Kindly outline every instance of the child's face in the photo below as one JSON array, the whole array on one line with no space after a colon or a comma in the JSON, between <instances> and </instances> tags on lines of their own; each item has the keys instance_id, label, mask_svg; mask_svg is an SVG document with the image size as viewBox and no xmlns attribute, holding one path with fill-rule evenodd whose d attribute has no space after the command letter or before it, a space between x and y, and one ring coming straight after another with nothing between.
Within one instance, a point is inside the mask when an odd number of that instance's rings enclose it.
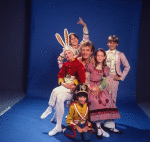
<instances>
[{"instance_id":1,"label":"child's face","mask_svg":"<svg viewBox=\"0 0 150 142\"><path fill-rule=\"evenodd\" d=\"M78 45L78 38L77 38L73 35L71 35L71 37L70 44L74 46Z\"/></svg>"},{"instance_id":2,"label":"child's face","mask_svg":"<svg viewBox=\"0 0 150 142\"><path fill-rule=\"evenodd\" d=\"M118 45L118 43L117 42L109 41L107 44L110 50L115 50Z\"/></svg>"},{"instance_id":3,"label":"child's face","mask_svg":"<svg viewBox=\"0 0 150 142\"><path fill-rule=\"evenodd\" d=\"M64 54L65 54L65 58L68 60L74 59L73 58L74 56L72 52L68 50L66 50Z\"/></svg>"},{"instance_id":4,"label":"child's face","mask_svg":"<svg viewBox=\"0 0 150 142\"><path fill-rule=\"evenodd\" d=\"M106 57L103 52L99 51L98 51L96 56L97 62L102 63Z\"/></svg>"},{"instance_id":5,"label":"child's face","mask_svg":"<svg viewBox=\"0 0 150 142\"><path fill-rule=\"evenodd\" d=\"M82 96L78 97L78 99L79 103L83 105L86 101L86 97L85 96Z\"/></svg>"},{"instance_id":6,"label":"child's face","mask_svg":"<svg viewBox=\"0 0 150 142\"><path fill-rule=\"evenodd\" d=\"M81 54L82 52L82 56L84 59L88 59L93 53L91 50L91 48L87 46L83 47L82 46Z\"/></svg>"}]
</instances>

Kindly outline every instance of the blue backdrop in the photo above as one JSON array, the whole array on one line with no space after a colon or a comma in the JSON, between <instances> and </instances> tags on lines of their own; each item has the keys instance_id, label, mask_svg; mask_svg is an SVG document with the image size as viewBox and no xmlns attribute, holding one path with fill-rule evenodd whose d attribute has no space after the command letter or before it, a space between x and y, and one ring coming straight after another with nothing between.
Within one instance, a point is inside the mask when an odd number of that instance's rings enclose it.
<instances>
[{"instance_id":1,"label":"blue backdrop","mask_svg":"<svg viewBox=\"0 0 150 142\"><path fill-rule=\"evenodd\" d=\"M124 82L120 82L118 96L118 100L122 100L127 103L130 100L135 100L136 80L137 58L138 49L139 33L140 20L142 4L142 1L138 0L124 1L125 0L115 1L107 0L109 1L99 0L32 0L31 7L31 23L30 30L31 28L30 41L30 51L29 64L28 85L27 94L28 96L46 98L48 99L53 88L57 86L57 74L59 70L57 62L57 58L62 51L62 47L57 41L55 37L55 33L59 33L63 38L63 32L64 28L67 28L69 32L73 32L77 34L81 42L82 39L82 26L77 24L79 17L81 17L87 25L88 27L90 39L94 44L96 49L101 48L108 50L107 44L107 40L108 36L114 34L119 37L119 45L117 48L119 51L124 52L130 64L131 69Z\"/></svg>"}]
</instances>

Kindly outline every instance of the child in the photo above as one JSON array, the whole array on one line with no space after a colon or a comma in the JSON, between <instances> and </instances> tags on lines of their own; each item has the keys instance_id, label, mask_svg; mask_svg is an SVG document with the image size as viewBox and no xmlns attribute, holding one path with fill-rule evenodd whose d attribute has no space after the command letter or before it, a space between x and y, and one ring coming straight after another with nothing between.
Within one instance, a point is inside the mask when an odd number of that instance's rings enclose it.
<instances>
[{"instance_id":1,"label":"child","mask_svg":"<svg viewBox=\"0 0 150 142\"><path fill-rule=\"evenodd\" d=\"M106 51L107 57L106 61L107 65L110 69L109 74L109 78L111 86L111 90L112 98L115 104L116 104L117 94L119 82L119 80L124 80L130 69L130 65L129 65L128 61L125 56L122 52L116 50L117 45L118 47L119 42L118 37L114 35L112 35L108 37L107 46L108 44L109 49L110 50ZM110 121L106 121L104 125L106 128L110 128L110 132L111 131L115 133L120 133L120 131L115 129L115 124L114 120L108 120ZM121 63L123 64L124 68L123 73L121 70Z\"/></svg>"},{"instance_id":2,"label":"child","mask_svg":"<svg viewBox=\"0 0 150 142\"><path fill-rule=\"evenodd\" d=\"M64 129L64 134L70 138L76 141L82 141L80 140L86 141L90 141L92 138L92 129L91 131L92 126L90 122L88 120L88 107L87 102L88 94L87 90L88 90L87 86L84 84L80 84L82 85L78 85L74 94L75 95L74 99L75 97L76 102L72 103L70 107L69 112L67 117L66 122L68 125L67 129L65 131ZM83 140L82 138L83 136Z\"/></svg>"},{"instance_id":3,"label":"child","mask_svg":"<svg viewBox=\"0 0 150 142\"><path fill-rule=\"evenodd\" d=\"M87 86L88 84L89 91L88 95L89 107L89 113L91 120L96 122L97 130L97 134L98 138L101 138L102 136L107 137L109 137L109 134L104 131L101 127L101 122L104 120L115 119L119 119L120 117L119 112L114 103L111 97L111 90L109 80L108 78L109 74L109 68L110 67L106 66L105 60L106 58L106 54L104 50L99 48L95 54L95 65L91 64L92 63L87 64L86 69L86 77L87 75L86 82ZM104 91L96 92L95 93L94 88L100 85L102 77L106 77L106 80L108 84L108 91L106 87L102 90Z\"/></svg>"},{"instance_id":4,"label":"child","mask_svg":"<svg viewBox=\"0 0 150 142\"><path fill-rule=\"evenodd\" d=\"M78 44L79 39L77 35L74 33L70 33L69 35L69 39L71 46L71 47L74 52L74 56L75 58L79 56L81 51L81 46L82 45ZM83 20L79 17L79 22L76 24L80 24L83 25L83 40L80 42L82 43L89 40L88 30L86 25ZM63 61L65 57L63 51L58 58L58 60L57 58L58 62L59 68L61 68L63 64Z\"/></svg>"},{"instance_id":5,"label":"child","mask_svg":"<svg viewBox=\"0 0 150 142\"><path fill-rule=\"evenodd\" d=\"M81 43L82 43L89 40L88 30L87 27L86 23L84 23L84 22L81 18L80 16L79 18L79 22L76 24L79 24L83 26L83 39L80 44L78 44L79 40L78 36L74 33L70 33L69 35L69 39L71 47L74 53L74 57L76 58L80 56L81 54ZM59 67L60 68L62 67L63 63L65 57L63 51L57 59ZM54 113L54 115L51 121L54 121L56 117L56 113ZM69 107L70 103L70 101L67 101L67 107Z\"/></svg>"},{"instance_id":6,"label":"child","mask_svg":"<svg viewBox=\"0 0 150 142\"><path fill-rule=\"evenodd\" d=\"M58 40L64 48L63 51L65 56L67 60L63 65L61 69L58 74L58 78L59 80L58 82L60 86L55 88L52 92L49 101L49 106L46 110L41 116L42 119L46 118L52 111L52 106L53 108L56 104L57 123L56 126L53 130L49 132L49 135L52 136L56 134L57 132L61 132L62 128L61 127L62 120L64 112L64 103L66 100L70 100L72 97L72 95L71 90L66 87L69 84L73 84L78 85L78 80L77 82L76 76L78 76L79 81L82 83L86 82L85 81L85 69L81 62L76 58L74 58L74 53L72 49L69 45L68 32L66 28L64 31L65 38L66 44L65 46L64 41L63 43L62 39L59 34L56 34L56 36Z\"/></svg>"}]
</instances>

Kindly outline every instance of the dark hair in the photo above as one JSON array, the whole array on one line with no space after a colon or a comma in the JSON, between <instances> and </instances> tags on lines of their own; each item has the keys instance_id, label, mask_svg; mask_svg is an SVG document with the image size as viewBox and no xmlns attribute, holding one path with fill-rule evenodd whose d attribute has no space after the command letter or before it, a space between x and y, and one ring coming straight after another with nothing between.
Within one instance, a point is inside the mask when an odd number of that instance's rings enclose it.
<instances>
[{"instance_id":1,"label":"dark hair","mask_svg":"<svg viewBox=\"0 0 150 142\"><path fill-rule=\"evenodd\" d=\"M81 45L81 48L84 47L88 46L89 48L90 46L92 53L93 51L92 56L94 54L95 50L95 48L92 42L90 41L85 41L87 42L83 42Z\"/></svg>"},{"instance_id":2,"label":"dark hair","mask_svg":"<svg viewBox=\"0 0 150 142\"><path fill-rule=\"evenodd\" d=\"M70 33L69 36L69 41L71 41L71 35L75 35L73 36L75 37L79 40L78 36L74 33Z\"/></svg>"},{"instance_id":3,"label":"dark hair","mask_svg":"<svg viewBox=\"0 0 150 142\"><path fill-rule=\"evenodd\" d=\"M119 40L117 36L116 35L112 35L108 37L107 43L113 41L111 42L116 42L118 45L119 41Z\"/></svg>"},{"instance_id":4,"label":"dark hair","mask_svg":"<svg viewBox=\"0 0 150 142\"><path fill-rule=\"evenodd\" d=\"M77 101L79 99L77 98L83 96L86 97L86 102L88 99L88 89L87 85L81 84L77 86L76 87L73 94L73 101ZM84 88L81 87L84 86Z\"/></svg>"},{"instance_id":5,"label":"dark hair","mask_svg":"<svg viewBox=\"0 0 150 142\"><path fill-rule=\"evenodd\" d=\"M97 59L96 58L97 54L99 51L104 53L104 56L106 56L106 51L105 53L104 49L100 48L95 52L94 56L95 62L95 67L97 67L98 63ZM104 66L108 66L106 64L106 58L105 58L102 64L102 69L104 72Z\"/></svg>"},{"instance_id":6,"label":"dark hair","mask_svg":"<svg viewBox=\"0 0 150 142\"><path fill-rule=\"evenodd\" d=\"M72 102L74 102L78 100L78 97L82 97L82 96L86 97L86 101L88 101L88 97L87 93L83 92L80 92L76 94L74 93L73 95Z\"/></svg>"}]
</instances>

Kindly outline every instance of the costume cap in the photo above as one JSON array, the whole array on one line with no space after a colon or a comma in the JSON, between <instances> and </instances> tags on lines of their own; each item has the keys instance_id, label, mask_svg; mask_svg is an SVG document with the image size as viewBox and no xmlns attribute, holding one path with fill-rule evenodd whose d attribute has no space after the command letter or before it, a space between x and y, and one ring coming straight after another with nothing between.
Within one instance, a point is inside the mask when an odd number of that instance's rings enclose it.
<instances>
[{"instance_id":1,"label":"costume cap","mask_svg":"<svg viewBox=\"0 0 150 142\"><path fill-rule=\"evenodd\" d=\"M77 94L83 92L87 94L88 93L88 89L87 85L83 84L81 84L77 86L76 89L75 94Z\"/></svg>"}]
</instances>

